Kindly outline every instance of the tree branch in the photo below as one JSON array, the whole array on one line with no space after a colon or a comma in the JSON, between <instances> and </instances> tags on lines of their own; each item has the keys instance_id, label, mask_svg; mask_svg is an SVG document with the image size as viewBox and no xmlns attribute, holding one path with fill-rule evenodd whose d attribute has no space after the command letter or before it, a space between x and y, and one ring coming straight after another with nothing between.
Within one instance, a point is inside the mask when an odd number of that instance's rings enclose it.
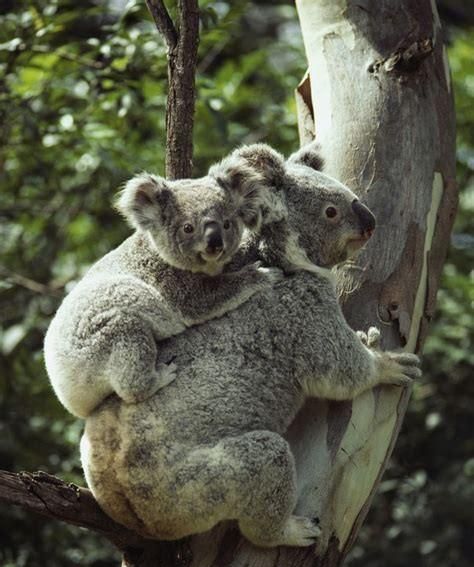
<instances>
[{"instance_id":1,"label":"tree branch","mask_svg":"<svg viewBox=\"0 0 474 567\"><path fill-rule=\"evenodd\" d=\"M163 1L159 0L146 0L147 6L153 18L158 31L162 34L166 42L169 51L174 50L178 41L178 34L170 16Z\"/></svg>"},{"instance_id":2,"label":"tree branch","mask_svg":"<svg viewBox=\"0 0 474 567\"><path fill-rule=\"evenodd\" d=\"M92 530L104 536L122 551L149 546L152 542L143 538L134 532L115 522L103 512L89 490L72 484L68 484L56 477L40 471L35 473L20 472L16 473L0 470L0 501L12 505L19 506L28 511L37 513L47 517Z\"/></svg>"},{"instance_id":3,"label":"tree branch","mask_svg":"<svg viewBox=\"0 0 474 567\"><path fill-rule=\"evenodd\" d=\"M171 179L190 177L192 172L193 134L193 129L195 102L195 79L199 39L199 9L197 0L178 0L178 13L179 25L177 30L169 15L163 2L159 0L145 0L159 31L163 34L168 46L168 93L166 117L166 176Z\"/></svg>"},{"instance_id":4,"label":"tree branch","mask_svg":"<svg viewBox=\"0 0 474 567\"><path fill-rule=\"evenodd\" d=\"M45 284L38 282L20 274L15 273L1 265L0 266L0 275L4 276L8 280L12 282L12 284L22 287L36 293L43 295L48 295L60 297L62 293L65 283L53 283Z\"/></svg>"}]
</instances>

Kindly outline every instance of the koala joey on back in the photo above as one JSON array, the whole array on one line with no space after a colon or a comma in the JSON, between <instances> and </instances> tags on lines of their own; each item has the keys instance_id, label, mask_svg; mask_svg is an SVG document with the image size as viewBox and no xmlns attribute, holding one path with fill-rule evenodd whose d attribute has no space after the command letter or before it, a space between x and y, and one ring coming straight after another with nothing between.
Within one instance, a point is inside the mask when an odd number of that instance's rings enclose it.
<instances>
[{"instance_id":1,"label":"koala joey on back","mask_svg":"<svg viewBox=\"0 0 474 567\"><path fill-rule=\"evenodd\" d=\"M262 259L294 273L221 318L195 326L163 342L159 354L160 361L177 360L177 380L140 404L128 405L113 395L87 419L81 446L81 458L88 483L102 508L115 520L151 538L171 540L206 531L222 521L235 519L243 535L257 546L305 546L314 543L320 531L313 519L296 514L298 472L291 449L283 435L308 397L346 401L379 384L405 385L420 374L418 357L409 353L381 352L377 347L373 332L359 337L346 323L326 269L345 259L368 239L374 228L374 217L348 188L317 170L320 161L313 145L286 160L266 145L243 147L209 172L216 180L232 171L250 167L261 175L265 186L260 233L248 241L239 261Z\"/></svg>"},{"instance_id":2,"label":"koala joey on back","mask_svg":"<svg viewBox=\"0 0 474 567\"><path fill-rule=\"evenodd\" d=\"M118 200L117 208L137 231L123 243L97 262L64 300L50 326L45 339L45 361L52 385L59 399L71 413L84 418L113 391L127 403L135 403L145 399L175 378L175 364L161 364L156 367L157 342L180 332L188 326L221 316L282 277L281 270L260 268L257 264L243 266L240 271L221 273L238 249L244 229L258 227L260 215L258 196L261 175L249 169L244 180L241 175L245 169L236 172L230 170L217 180L209 175L200 179L171 181L149 174L138 175L127 183Z\"/></svg>"}]
</instances>

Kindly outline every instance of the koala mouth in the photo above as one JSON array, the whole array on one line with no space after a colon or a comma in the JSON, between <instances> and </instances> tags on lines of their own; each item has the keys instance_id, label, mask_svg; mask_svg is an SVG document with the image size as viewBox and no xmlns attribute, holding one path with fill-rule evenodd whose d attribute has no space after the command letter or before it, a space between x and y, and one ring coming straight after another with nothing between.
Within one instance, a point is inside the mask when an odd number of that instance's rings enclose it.
<instances>
[{"instance_id":1,"label":"koala mouth","mask_svg":"<svg viewBox=\"0 0 474 567\"><path fill-rule=\"evenodd\" d=\"M354 254L364 246L371 237L371 233L367 232L352 238L347 241L346 248L349 257Z\"/></svg>"},{"instance_id":2,"label":"koala mouth","mask_svg":"<svg viewBox=\"0 0 474 567\"><path fill-rule=\"evenodd\" d=\"M222 259L225 251L223 249L219 250L209 250L201 252L199 256L205 263L214 263Z\"/></svg>"}]
</instances>

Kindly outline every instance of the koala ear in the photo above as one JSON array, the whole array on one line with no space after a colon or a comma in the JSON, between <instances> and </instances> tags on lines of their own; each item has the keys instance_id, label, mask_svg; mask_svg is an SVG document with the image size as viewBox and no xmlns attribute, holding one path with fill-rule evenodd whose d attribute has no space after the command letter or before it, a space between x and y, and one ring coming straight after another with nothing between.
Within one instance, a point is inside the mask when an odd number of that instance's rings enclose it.
<instances>
[{"instance_id":1,"label":"koala ear","mask_svg":"<svg viewBox=\"0 0 474 567\"><path fill-rule=\"evenodd\" d=\"M163 213L171 198L171 191L164 179L160 177L146 173L142 173L134 177L126 183L123 189L119 194L115 206L118 211L123 215L131 226L136 229L147 230L163 222Z\"/></svg>"},{"instance_id":2,"label":"koala ear","mask_svg":"<svg viewBox=\"0 0 474 567\"><path fill-rule=\"evenodd\" d=\"M299 150L291 155L288 160L289 162L302 164L321 172L324 166L324 161L321 155L321 146L316 142L314 141L304 146Z\"/></svg>"},{"instance_id":3,"label":"koala ear","mask_svg":"<svg viewBox=\"0 0 474 567\"><path fill-rule=\"evenodd\" d=\"M262 175L247 164L244 160L240 159L232 154L217 164L210 168L209 173L226 192L228 192L236 204L238 213L246 227L252 230L256 230L260 227L261 219L261 211L262 191L264 191L264 179Z\"/></svg>"},{"instance_id":4,"label":"koala ear","mask_svg":"<svg viewBox=\"0 0 474 567\"><path fill-rule=\"evenodd\" d=\"M279 185L282 181L285 174L285 161L283 156L271 147L265 144L254 144L243 146L234 151L231 155L243 160L252 168L262 176L265 182L271 185Z\"/></svg>"},{"instance_id":5,"label":"koala ear","mask_svg":"<svg viewBox=\"0 0 474 567\"><path fill-rule=\"evenodd\" d=\"M244 146L236 150L232 154L210 169L209 174L216 179L219 184L230 191L238 200L239 213L246 227L252 230L259 230L265 212L272 188L280 183L285 173L284 164L284 158L277 152L265 144L256 144L248 146Z\"/></svg>"}]
</instances>

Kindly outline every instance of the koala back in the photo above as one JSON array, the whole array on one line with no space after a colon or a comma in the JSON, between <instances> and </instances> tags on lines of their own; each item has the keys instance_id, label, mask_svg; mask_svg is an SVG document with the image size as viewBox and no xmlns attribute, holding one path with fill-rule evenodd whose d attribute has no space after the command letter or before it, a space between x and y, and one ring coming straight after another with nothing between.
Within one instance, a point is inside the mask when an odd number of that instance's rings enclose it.
<instances>
[{"instance_id":1,"label":"koala back","mask_svg":"<svg viewBox=\"0 0 474 567\"><path fill-rule=\"evenodd\" d=\"M88 483L101 505L116 520L148 536L169 539L181 536L180 517L180 498L187 502L186 487L191 479L203 475L203 482L208 482L206 464L224 459L219 466L226 467L227 455L217 449L225 439L237 439L250 432L263 430L281 434L287 429L305 399L302 385L308 376L327 372L339 357L342 343L353 339L353 332L346 328L347 336L333 337L333 326L322 323L341 316L332 287L328 279L302 272L280 283L276 289L263 292L224 318L192 328L164 343L160 353L160 361L174 360L178 367L178 379L150 399L136 406L128 406L112 397L88 418L82 448L82 460ZM194 518L205 515L207 503L219 498L212 490L200 501L198 492L194 497ZM242 495L237 490L232 503L223 513L232 514L232 505L237 510ZM131 505L134 514L124 507L119 495ZM110 435L115 439L114 451L110 450ZM205 462L200 461L200 455L207 450ZM176 531L172 534L169 526L174 524ZM251 478L252 470L247 470L246 475ZM218 481L215 490L220 490Z\"/></svg>"}]
</instances>

